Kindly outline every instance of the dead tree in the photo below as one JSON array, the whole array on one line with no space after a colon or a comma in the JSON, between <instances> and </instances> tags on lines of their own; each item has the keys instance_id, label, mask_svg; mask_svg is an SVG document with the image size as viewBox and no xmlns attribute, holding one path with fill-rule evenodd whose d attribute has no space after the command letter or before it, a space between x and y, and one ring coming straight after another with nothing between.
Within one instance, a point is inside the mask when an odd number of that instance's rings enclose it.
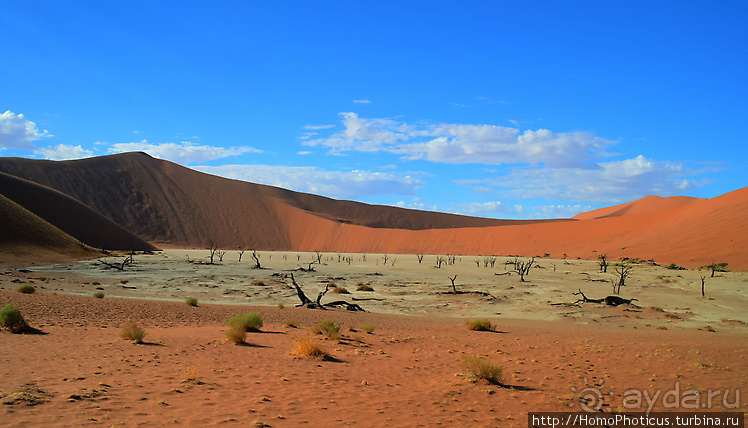
<instances>
[{"instance_id":1,"label":"dead tree","mask_svg":"<svg viewBox=\"0 0 748 428\"><path fill-rule=\"evenodd\" d=\"M447 258L447 264L450 265L454 265L456 261L456 255L449 255L448 253Z\"/></svg>"},{"instance_id":2,"label":"dead tree","mask_svg":"<svg viewBox=\"0 0 748 428\"><path fill-rule=\"evenodd\" d=\"M618 306L624 304L630 304L637 299L634 298L630 299L625 299L618 296L606 296L605 298L597 299L590 299L585 296L583 292L579 288L579 291L571 294L582 297L574 303L584 302L582 303L596 303L605 304L611 306Z\"/></svg>"},{"instance_id":3,"label":"dead tree","mask_svg":"<svg viewBox=\"0 0 748 428\"><path fill-rule=\"evenodd\" d=\"M598 257L599 261L600 271L603 273L607 273L607 269L610 264L611 263L607 260L607 256L606 254L602 254Z\"/></svg>"},{"instance_id":4,"label":"dead tree","mask_svg":"<svg viewBox=\"0 0 748 428\"><path fill-rule=\"evenodd\" d=\"M383 258L384 265L386 265L389 259L389 256L385 253L382 258Z\"/></svg>"},{"instance_id":5,"label":"dead tree","mask_svg":"<svg viewBox=\"0 0 748 428\"><path fill-rule=\"evenodd\" d=\"M416 254L417 259L419 264L421 264L423 260L424 256L425 255L421 253L417 253L419 254Z\"/></svg>"},{"instance_id":6,"label":"dead tree","mask_svg":"<svg viewBox=\"0 0 748 428\"><path fill-rule=\"evenodd\" d=\"M210 241L209 244L210 244L209 248L210 254L209 258L210 258L209 264L214 264L214 258L216 254L216 253L219 249L217 245L212 242L214 241Z\"/></svg>"},{"instance_id":7,"label":"dead tree","mask_svg":"<svg viewBox=\"0 0 748 428\"><path fill-rule=\"evenodd\" d=\"M321 264L322 260L321 261L322 255L318 250L317 252L315 249L315 254L317 259L317 263L320 264Z\"/></svg>"},{"instance_id":8,"label":"dead tree","mask_svg":"<svg viewBox=\"0 0 748 428\"><path fill-rule=\"evenodd\" d=\"M304 266L298 265L298 267L296 270L298 270L304 272L314 272L316 271L312 265L316 263L316 261L312 260L314 261L309 262L307 268L302 267Z\"/></svg>"},{"instance_id":9,"label":"dead tree","mask_svg":"<svg viewBox=\"0 0 748 428\"><path fill-rule=\"evenodd\" d=\"M240 263L241 263L242 257L245 251L246 250L244 250L240 248L240 251L238 251L238 256L239 254L238 261Z\"/></svg>"},{"instance_id":10,"label":"dead tree","mask_svg":"<svg viewBox=\"0 0 748 428\"><path fill-rule=\"evenodd\" d=\"M529 272L534 263L535 258L533 256L531 259L524 261L520 261L519 258L515 258L514 263L513 261L514 267L514 272L517 272L520 276L520 282L525 282L524 278Z\"/></svg>"},{"instance_id":11,"label":"dead tree","mask_svg":"<svg viewBox=\"0 0 748 428\"><path fill-rule=\"evenodd\" d=\"M222 262L225 255L227 251L225 250L217 250L216 253L219 259L219 262Z\"/></svg>"},{"instance_id":12,"label":"dead tree","mask_svg":"<svg viewBox=\"0 0 748 428\"><path fill-rule=\"evenodd\" d=\"M251 256L255 263L255 265L251 268L256 269L262 269L259 258L259 257L254 249Z\"/></svg>"},{"instance_id":13,"label":"dead tree","mask_svg":"<svg viewBox=\"0 0 748 428\"><path fill-rule=\"evenodd\" d=\"M445 262L445 258L442 256L436 256L436 268L441 268L442 264L446 263Z\"/></svg>"},{"instance_id":14,"label":"dead tree","mask_svg":"<svg viewBox=\"0 0 748 428\"><path fill-rule=\"evenodd\" d=\"M307 297L296 281L293 273L289 274L293 285L301 302L297 307L305 307L311 309L319 309L324 310L329 307L342 307L350 311L359 311L364 312L366 311L357 304L351 303L344 301L336 301L323 304L322 305L321 300L331 287L331 283L328 283L325 287L318 295L315 302Z\"/></svg>"},{"instance_id":15,"label":"dead tree","mask_svg":"<svg viewBox=\"0 0 748 428\"><path fill-rule=\"evenodd\" d=\"M702 297L705 297L705 276L701 275L703 276L700 276L701 282L701 291Z\"/></svg>"},{"instance_id":16,"label":"dead tree","mask_svg":"<svg viewBox=\"0 0 748 428\"><path fill-rule=\"evenodd\" d=\"M614 294L620 294L621 287L626 285L625 282L631 272L632 268L631 264L626 262L622 262L621 264L615 267L616 274L613 279L611 279Z\"/></svg>"},{"instance_id":17,"label":"dead tree","mask_svg":"<svg viewBox=\"0 0 748 428\"><path fill-rule=\"evenodd\" d=\"M456 285L455 287L455 282L457 275L454 275L454 277L447 277L450 279L452 288L453 288L453 294L457 294Z\"/></svg>"},{"instance_id":18,"label":"dead tree","mask_svg":"<svg viewBox=\"0 0 748 428\"><path fill-rule=\"evenodd\" d=\"M131 256L127 256L120 264L116 263L110 263L104 260L98 259L97 259L99 263L101 263L105 268L110 269L115 269L120 271L124 271L125 267L129 264L130 265L132 264L131 260Z\"/></svg>"}]
</instances>

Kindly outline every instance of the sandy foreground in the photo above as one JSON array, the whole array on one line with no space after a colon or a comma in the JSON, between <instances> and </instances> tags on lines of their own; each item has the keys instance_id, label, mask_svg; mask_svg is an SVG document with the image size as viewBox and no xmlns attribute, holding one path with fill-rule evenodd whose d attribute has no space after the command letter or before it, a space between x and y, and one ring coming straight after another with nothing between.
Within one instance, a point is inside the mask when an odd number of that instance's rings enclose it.
<instances>
[{"instance_id":1,"label":"sandy foreground","mask_svg":"<svg viewBox=\"0 0 748 428\"><path fill-rule=\"evenodd\" d=\"M453 264L435 268L436 256L427 255L421 263L412 255L372 255L325 253L315 272L292 272L311 299L331 280L351 294L327 294L321 301L344 300L362 305L368 312L324 311L292 307L299 302L286 274L317 259L313 253L259 252L263 269L256 269L248 251L239 264L237 251L227 252L221 265L188 264L187 260L205 260L207 250L169 250L137 257L124 271L105 269L95 260L66 265L27 267L28 271L0 267L0 304L14 303L41 334L0 333L0 421L7 426L68 425L158 425L356 426L527 426L527 412L579 410L582 404L604 410L689 411L695 404L703 410L746 411L745 397L739 395L748 383L746 272L724 272L710 278L708 272L636 264L621 296L638 299L635 306L572 305L580 288L590 299L610 295L613 267L604 275L592 261L542 259L522 283L502 256L484 268L484 257L458 256ZM261 333L248 333L246 347L226 341L226 318L250 311L262 313L265 323ZM461 365L466 356L481 356L503 366L502 386L470 379ZM295 340L313 336L335 359L331 361L290 356ZM133 320L146 330L146 344L136 345L118 337L121 325ZM342 338L334 341L312 333L311 327L327 317L341 326ZM498 327L496 332L469 331L464 322L486 317ZM23 282L37 286L37 293L27 296L15 290ZM198 308L185 305L188 295L199 299ZM706 298L701 297L701 275L706 275ZM453 276L459 294L448 294ZM364 324L376 326L371 335L361 330ZM375 291L355 291L363 283ZM96 290L106 294L102 300L92 296ZM109 257L108 262L122 261L123 257ZM297 328L284 325L293 319Z\"/></svg>"}]
</instances>

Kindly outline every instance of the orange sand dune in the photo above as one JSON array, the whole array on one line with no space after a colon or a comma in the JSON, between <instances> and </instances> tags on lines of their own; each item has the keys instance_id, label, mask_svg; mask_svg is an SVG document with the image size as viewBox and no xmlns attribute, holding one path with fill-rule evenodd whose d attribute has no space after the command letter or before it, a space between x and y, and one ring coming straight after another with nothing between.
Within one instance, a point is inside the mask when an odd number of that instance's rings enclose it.
<instances>
[{"instance_id":1,"label":"orange sand dune","mask_svg":"<svg viewBox=\"0 0 748 428\"><path fill-rule=\"evenodd\" d=\"M305 251L317 250L347 252L395 253L535 255L594 259L604 253L613 259L625 257L653 259L662 264L676 263L690 268L713 262L727 262L733 269L748 269L748 223L748 187L713 199L648 197L631 203L581 214L572 219L533 221L483 219L342 201L203 174L141 153L130 153L75 161L56 162L9 158L0 159L0 170L56 189L87 205L149 241L167 247L207 247L211 241L224 248Z\"/></svg>"}]
</instances>

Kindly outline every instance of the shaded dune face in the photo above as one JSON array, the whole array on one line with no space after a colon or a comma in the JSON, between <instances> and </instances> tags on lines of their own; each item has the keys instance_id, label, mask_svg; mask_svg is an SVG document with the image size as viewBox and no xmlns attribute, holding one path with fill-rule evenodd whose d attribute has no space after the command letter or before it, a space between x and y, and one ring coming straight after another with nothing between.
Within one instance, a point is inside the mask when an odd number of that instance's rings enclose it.
<instances>
[{"instance_id":1,"label":"shaded dune face","mask_svg":"<svg viewBox=\"0 0 748 428\"><path fill-rule=\"evenodd\" d=\"M449 254L510 254L578 258L595 259L603 253L614 259L625 257L652 259L661 264L675 263L688 267L699 266L713 261L728 262L735 269L748 269L748 256L741 251L748 243L748 189L741 189L713 199L646 197L630 203L579 214L572 219L530 221L487 219L343 201L261 185L226 179L202 173L140 153L128 153L81 160L57 162L10 158L0 158L0 171L49 187L71 197L129 231L155 245L165 247L205 248L213 243L223 248L262 249L266 250Z\"/></svg>"}]
</instances>

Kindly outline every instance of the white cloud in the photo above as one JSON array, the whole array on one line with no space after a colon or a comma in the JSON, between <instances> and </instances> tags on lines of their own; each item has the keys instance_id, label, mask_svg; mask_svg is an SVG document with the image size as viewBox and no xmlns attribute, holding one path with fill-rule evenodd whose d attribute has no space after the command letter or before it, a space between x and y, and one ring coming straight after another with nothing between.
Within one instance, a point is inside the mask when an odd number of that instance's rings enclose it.
<instances>
[{"instance_id":1,"label":"white cloud","mask_svg":"<svg viewBox=\"0 0 748 428\"><path fill-rule=\"evenodd\" d=\"M414 195L416 189L424 184L420 180L407 175L398 175L390 173L374 172L354 170L350 171L328 171L315 167L306 167L263 165L224 165L222 166L197 166L192 168L203 172L228 178L275 186L297 191L322 195L334 198L358 198L375 195L391 194L408 195Z\"/></svg>"},{"instance_id":2,"label":"white cloud","mask_svg":"<svg viewBox=\"0 0 748 428\"><path fill-rule=\"evenodd\" d=\"M367 104L371 103L371 101L367 99L356 99L358 100L353 100L354 103L363 104Z\"/></svg>"},{"instance_id":3,"label":"white cloud","mask_svg":"<svg viewBox=\"0 0 748 428\"><path fill-rule=\"evenodd\" d=\"M34 122L27 120L23 114L16 114L8 110L0 116L0 147L4 148L31 149L35 148L32 142L46 136L52 136L45 130L39 131Z\"/></svg>"},{"instance_id":4,"label":"white cloud","mask_svg":"<svg viewBox=\"0 0 748 428\"><path fill-rule=\"evenodd\" d=\"M42 155L45 159L52 160L67 160L84 158L93 156L93 152L89 150L83 149L81 145L74 146L70 145L58 144L60 145L39 148L34 150L34 153Z\"/></svg>"},{"instance_id":5,"label":"white cloud","mask_svg":"<svg viewBox=\"0 0 748 428\"><path fill-rule=\"evenodd\" d=\"M521 207L515 206L508 206L499 201L489 201L491 202L475 203L457 203L453 204L455 213L464 215L473 216L498 218L501 217L515 217L516 215L521 213Z\"/></svg>"},{"instance_id":6,"label":"white cloud","mask_svg":"<svg viewBox=\"0 0 748 428\"><path fill-rule=\"evenodd\" d=\"M609 155L605 150L615 143L584 131L556 133L546 129L528 130L521 133L517 128L488 125L456 124L410 124L390 119L368 119L359 117L356 113L341 113L344 130L335 133L328 137L305 141L305 145L329 147L332 155L347 151L375 152L382 151L401 155L410 160L422 159L439 163L464 164L475 163L495 165L506 164L524 164L560 167L590 167L586 164L590 159Z\"/></svg>"},{"instance_id":7,"label":"white cloud","mask_svg":"<svg viewBox=\"0 0 748 428\"><path fill-rule=\"evenodd\" d=\"M505 175L481 180L456 180L457 184L472 186L478 185L491 186L500 194L513 197L576 201L590 204L605 204L625 202L651 194L666 196L682 194L700 183L696 180L686 178L696 173L677 163L651 160L641 155L631 159L598 163L595 168L517 168Z\"/></svg>"},{"instance_id":8,"label":"white cloud","mask_svg":"<svg viewBox=\"0 0 748 428\"><path fill-rule=\"evenodd\" d=\"M312 130L318 130L329 129L334 127L335 126L330 124L328 125L307 125L303 126L303 129Z\"/></svg>"},{"instance_id":9,"label":"white cloud","mask_svg":"<svg viewBox=\"0 0 748 428\"><path fill-rule=\"evenodd\" d=\"M109 151L112 153L117 153L137 151L142 151L154 157L171 161L184 165L235 156L247 153L260 153L261 151L248 146L222 147L202 145L196 145L190 142L156 144L148 143L146 139L140 142L122 143L113 144Z\"/></svg>"}]
</instances>

